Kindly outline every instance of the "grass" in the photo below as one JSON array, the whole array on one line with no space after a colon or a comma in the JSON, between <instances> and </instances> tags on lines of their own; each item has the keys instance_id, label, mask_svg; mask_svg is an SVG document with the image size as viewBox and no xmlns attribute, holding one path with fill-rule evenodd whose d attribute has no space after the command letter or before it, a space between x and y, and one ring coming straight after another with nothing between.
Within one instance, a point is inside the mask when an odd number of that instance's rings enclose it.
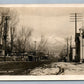
<instances>
[{"instance_id":1,"label":"grass","mask_svg":"<svg viewBox=\"0 0 84 84\"><path fill-rule=\"evenodd\" d=\"M17 61L19 62L15 61L17 62L13 61L15 62L11 61L13 62L9 61L7 62L0 62L0 75L24 75L28 74L29 70L30 70L36 67L43 66L44 64L48 64L52 62L50 61L45 61L31 62L23 62Z\"/></svg>"}]
</instances>

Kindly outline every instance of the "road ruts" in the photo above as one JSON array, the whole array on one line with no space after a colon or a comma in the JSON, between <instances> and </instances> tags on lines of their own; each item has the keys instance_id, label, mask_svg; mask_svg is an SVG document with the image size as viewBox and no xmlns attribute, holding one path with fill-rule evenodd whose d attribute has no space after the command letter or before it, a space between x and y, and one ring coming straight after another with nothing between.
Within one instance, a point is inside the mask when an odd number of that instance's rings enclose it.
<instances>
[{"instance_id":1,"label":"road ruts","mask_svg":"<svg viewBox=\"0 0 84 84\"><path fill-rule=\"evenodd\" d=\"M56 66L59 68L59 72L57 73L56 74L56 75L60 75L60 74L64 73L64 68L63 68L59 66Z\"/></svg>"}]
</instances>

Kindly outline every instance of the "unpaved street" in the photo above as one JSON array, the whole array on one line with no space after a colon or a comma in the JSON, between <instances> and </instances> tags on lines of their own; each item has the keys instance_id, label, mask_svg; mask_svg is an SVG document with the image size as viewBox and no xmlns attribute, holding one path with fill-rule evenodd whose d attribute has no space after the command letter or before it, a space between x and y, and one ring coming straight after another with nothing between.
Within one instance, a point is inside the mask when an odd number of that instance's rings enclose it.
<instances>
[{"instance_id":1,"label":"unpaved street","mask_svg":"<svg viewBox=\"0 0 84 84\"><path fill-rule=\"evenodd\" d=\"M70 63L60 62L56 63L58 62L53 62L55 63L52 63L48 65L44 65L44 67L38 67L36 68L31 71L30 70L30 75L84 75L84 64Z\"/></svg>"}]
</instances>

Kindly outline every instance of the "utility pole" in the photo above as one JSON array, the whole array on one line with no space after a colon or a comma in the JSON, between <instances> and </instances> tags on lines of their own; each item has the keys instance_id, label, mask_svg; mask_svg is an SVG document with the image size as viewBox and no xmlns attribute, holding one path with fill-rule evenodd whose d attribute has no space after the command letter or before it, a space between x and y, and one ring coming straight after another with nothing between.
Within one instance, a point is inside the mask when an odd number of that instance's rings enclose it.
<instances>
[{"instance_id":1,"label":"utility pole","mask_svg":"<svg viewBox=\"0 0 84 84\"><path fill-rule=\"evenodd\" d=\"M14 38L15 28L16 27L12 27L10 28L11 36L11 52L12 54L13 48Z\"/></svg>"},{"instance_id":2,"label":"utility pole","mask_svg":"<svg viewBox=\"0 0 84 84\"><path fill-rule=\"evenodd\" d=\"M37 52L36 45L36 41L34 41L35 45L35 56L37 56ZM37 61L37 57L35 57L35 61Z\"/></svg>"},{"instance_id":3,"label":"utility pole","mask_svg":"<svg viewBox=\"0 0 84 84\"><path fill-rule=\"evenodd\" d=\"M76 40L77 27L78 22L81 22L82 20L81 21L82 17L80 13L71 13L71 16L70 17L71 21L69 22L74 22L75 24L75 42Z\"/></svg>"},{"instance_id":4,"label":"utility pole","mask_svg":"<svg viewBox=\"0 0 84 84\"><path fill-rule=\"evenodd\" d=\"M73 13L75 14L75 35L76 37L77 29L77 13Z\"/></svg>"},{"instance_id":5,"label":"utility pole","mask_svg":"<svg viewBox=\"0 0 84 84\"><path fill-rule=\"evenodd\" d=\"M75 49L77 50L77 49L76 41L77 43L76 39L77 29L77 23L82 21L81 18L82 20L81 16L82 17L80 13L71 13L71 17L70 15L71 19L70 17L72 23L73 21L75 24ZM75 54L77 56L76 52L78 51L76 51Z\"/></svg>"},{"instance_id":6,"label":"utility pole","mask_svg":"<svg viewBox=\"0 0 84 84\"><path fill-rule=\"evenodd\" d=\"M72 35L70 38L70 61L72 61Z\"/></svg>"},{"instance_id":7,"label":"utility pole","mask_svg":"<svg viewBox=\"0 0 84 84\"><path fill-rule=\"evenodd\" d=\"M34 41L35 45L35 52L36 50L36 41Z\"/></svg>"},{"instance_id":8,"label":"utility pole","mask_svg":"<svg viewBox=\"0 0 84 84\"><path fill-rule=\"evenodd\" d=\"M11 26L10 30L11 34L11 52L12 54L13 46L13 28Z\"/></svg>"},{"instance_id":9,"label":"utility pole","mask_svg":"<svg viewBox=\"0 0 84 84\"><path fill-rule=\"evenodd\" d=\"M67 41L67 60L69 63L69 49L68 38L66 39Z\"/></svg>"},{"instance_id":10,"label":"utility pole","mask_svg":"<svg viewBox=\"0 0 84 84\"><path fill-rule=\"evenodd\" d=\"M72 47L72 35L70 38L70 47Z\"/></svg>"},{"instance_id":11,"label":"utility pole","mask_svg":"<svg viewBox=\"0 0 84 84\"><path fill-rule=\"evenodd\" d=\"M4 61L6 61L7 49L7 38L8 28L8 24L9 16L5 16L5 20L4 27L4 36L5 48L5 52Z\"/></svg>"}]
</instances>

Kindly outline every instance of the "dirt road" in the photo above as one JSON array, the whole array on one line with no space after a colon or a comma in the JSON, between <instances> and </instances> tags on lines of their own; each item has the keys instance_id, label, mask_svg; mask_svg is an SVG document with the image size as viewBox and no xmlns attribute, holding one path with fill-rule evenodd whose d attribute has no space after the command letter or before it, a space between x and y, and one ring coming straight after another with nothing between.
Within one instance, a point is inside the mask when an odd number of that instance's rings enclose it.
<instances>
[{"instance_id":1,"label":"dirt road","mask_svg":"<svg viewBox=\"0 0 84 84\"><path fill-rule=\"evenodd\" d=\"M66 62L56 62L46 65L43 66L45 67L38 67L34 69L31 71L30 70L30 75L84 75L84 64L70 63L66 63L68 62L64 63Z\"/></svg>"}]
</instances>

